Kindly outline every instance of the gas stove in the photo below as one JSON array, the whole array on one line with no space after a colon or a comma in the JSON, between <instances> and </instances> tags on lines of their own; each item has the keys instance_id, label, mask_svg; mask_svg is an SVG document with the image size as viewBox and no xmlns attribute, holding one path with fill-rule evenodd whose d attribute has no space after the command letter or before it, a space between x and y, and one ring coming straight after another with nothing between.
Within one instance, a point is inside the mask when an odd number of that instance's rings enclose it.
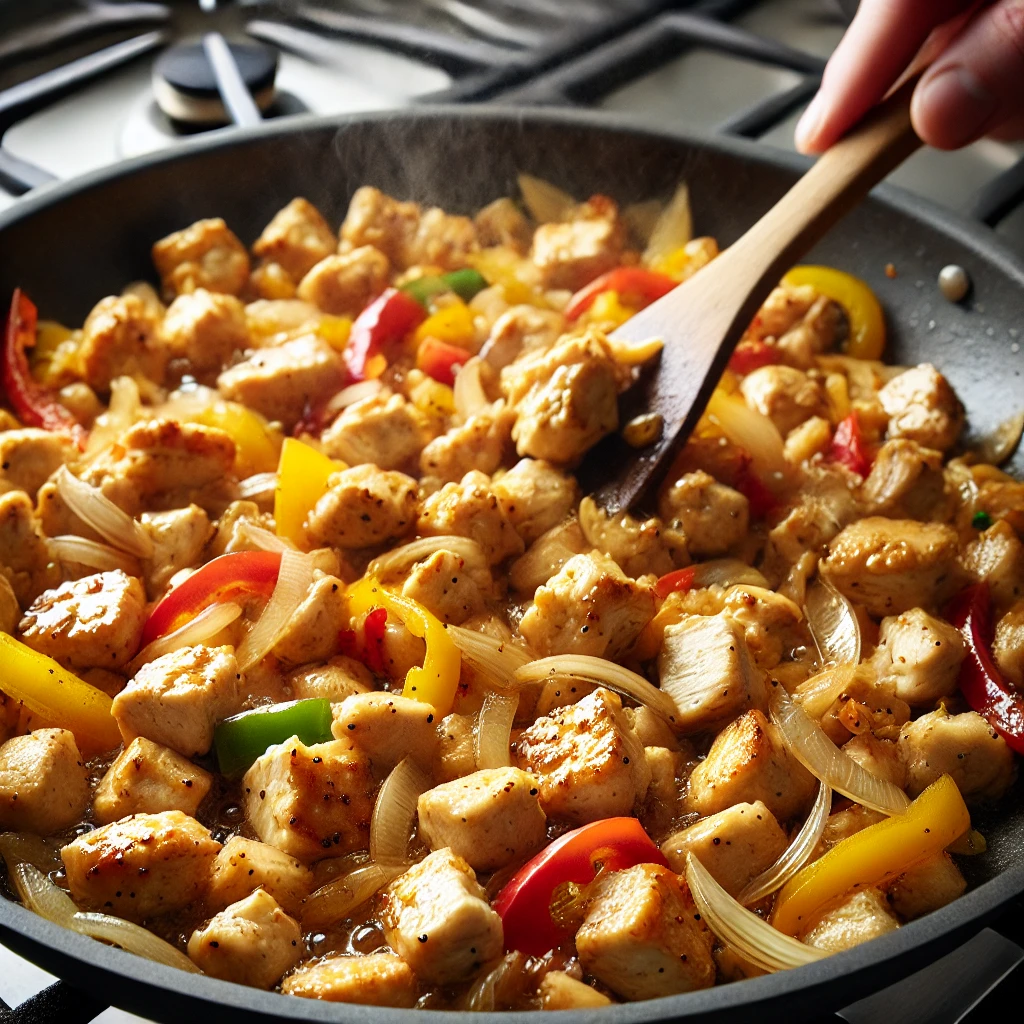
<instances>
[{"instance_id":1,"label":"gas stove","mask_svg":"<svg viewBox=\"0 0 1024 1024\"><path fill-rule=\"evenodd\" d=\"M848 0L418 0L251 0L154 3L146 0L0 0L0 208L35 187L135 156L180 145L198 133L303 113L336 114L441 102L584 106L627 114L641 122L740 136L790 150L794 124L817 86L826 60L844 31ZM979 1023L1024 987L1024 914L1014 905L994 926L942 960L898 985L828 1018L858 1024ZM891 182L991 225L1024 257L1024 145L985 141L952 155L921 151L892 175ZM95 1002L0 946L0 1024L128 1024L141 1019Z\"/></svg>"}]
</instances>

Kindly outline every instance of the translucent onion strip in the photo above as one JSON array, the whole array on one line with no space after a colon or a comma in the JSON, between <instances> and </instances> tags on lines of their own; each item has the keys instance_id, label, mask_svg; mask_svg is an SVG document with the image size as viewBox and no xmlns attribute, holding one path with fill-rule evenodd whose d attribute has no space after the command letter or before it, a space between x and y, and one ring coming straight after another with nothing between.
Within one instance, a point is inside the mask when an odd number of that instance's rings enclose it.
<instances>
[{"instance_id":1,"label":"translucent onion strip","mask_svg":"<svg viewBox=\"0 0 1024 1024\"><path fill-rule=\"evenodd\" d=\"M192 973L202 973L184 953L138 924L105 914L93 913L76 913L71 924L73 929L92 938L116 945L126 951L143 957L149 960Z\"/></svg>"},{"instance_id":2,"label":"translucent onion strip","mask_svg":"<svg viewBox=\"0 0 1024 1024\"><path fill-rule=\"evenodd\" d=\"M348 407L366 399L374 397L386 390L383 382L378 379L369 379L349 385L338 392L329 400L324 409L325 423Z\"/></svg>"},{"instance_id":3,"label":"translucent onion strip","mask_svg":"<svg viewBox=\"0 0 1024 1024\"><path fill-rule=\"evenodd\" d=\"M820 840L831 808L832 790L825 783L821 783L816 800L804 824L789 846L775 863L749 882L737 896L737 901L744 906L750 906L779 889L806 863Z\"/></svg>"},{"instance_id":4,"label":"translucent onion strip","mask_svg":"<svg viewBox=\"0 0 1024 1024\"><path fill-rule=\"evenodd\" d=\"M820 655L822 665L858 665L861 659L862 641L860 624L850 601L825 579L819 578L808 588L805 600L805 613L808 625Z\"/></svg>"},{"instance_id":5,"label":"translucent onion strip","mask_svg":"<svg viewBox=\"0 0 1024 1024\"><path fill-rule=\"evenodd\" d=\"M540 178L521 172L517 178L523 201L531 217L539 224L561 221L566 219L576 205L575 198L560 188Z\"/></svg>"},{"instance_id":6,"label":"translucent onion strip","mask_svg":"<svg viewBox=\"0 0 1024 1024\"><path fill-rule=\"evenodd\" d=\"M282 554L278 579L271 597L258 621L237 650L236 655L239 668L243 672L261 660L270 650L281 635L305 597L313 581L313 562L308 556L292 550L285 550Z\"/></svg>"},{"instance_id":7,"label":"translucent onion strip","mask_svg":"<svg viewBox=\"0 0 1024 1024\"><path fill-rule=\"evenodd\" d=\"M535 661L517 670L515 679L521 684L543 682L551 678L563 678L580 679L598 685L603 686L646 706L670 722L675 722L678 711L675 701L666 693L638 674L605 659L582 655L556 655Z\"/></svg>"},{"instance_id":8,"label":"translucent onion strip","mask_svg":"<svg viewBox=\"0 0 1024 1024\"><path fill-rule=\"evenodd\" d=\"M510 640L502 640L485 633L478 632L449 624L445 628L465 658L477 669L485 674L496 685L508 688L517 686L516 671L532 661L531 654Z\"/></svg>"},{"instance_id":9,"label":"translucent onion strip","mask_svg":"<svg viewBox=\"0 0 1024 1024\"><path fill-rule=\"evenodd\" d=\"M32 833L0 832L0 854L11 871L17 863L26 862L45 873L61 867L60 848L61 844L52 840L45 839Z\"/></svg>"},{"instance_id":10,"label":"translucent onion strip","mask_svg":"<svg viewBox=\"0 0 1024 1024\"><path fill-rule=\"evenodd\" d=\"M11 877L18 895L24 905L43 918L61 926L71 928L77 908L68 893L54 884L42 871L28 863L18 863L11 872Z\"/></svg>"},{"instance_id":11,"label":"translucent onion strip","mask_svg":"<svg viewBox=\"0 0 1024 1024\"><path fill-rule=\"evenodd\" d=\"M322 886L305 899L303 906L302 922L305 929L318 929L328 927L343 920L357 908L372 898L385 886L402 872L402 867L385 867L371 861L358 867L345 875Z\"/></svg>"},{"instance_id":12,"label":"translucent onion strip","mask_svg":"<svg viewBox=\"0 0 1024 1024\"><path fill-rule=\"evenodd\" d=\"M807 945L777 930L764 920L743 906L720 885L692 853L687 855L686 880L696 904L708 927L718 938L731 947L744 959L766 971L772 972L806 965L823 958L827 955L824 951Z\"/></svg>"},{"instance_id":13,"label":"translucent onion strip","mask_svg":"<svg viewBox=\"0 0 1024 1024\"><path fill-rule=\"evenodd\" d=\"M457 414L465 421L489 405L489 401L483 386L481 376L482 360L474 355L456 372L453 390L454 402Z\"/></svg>"},{"instance_id":14,"label":"translucent onion strip","mask_svg":"<svg viewBox=\"0 0 1024 1024\"><path fill-rule=\"evenodd\" d=\"M128 575L137 576L141 575L141 568L137 559L130 555L105 544L75 535L59 535L48 540L47 544L51 557L63 563L79 564L103 572L120 569Z\"/></svg>"},{"instance_id":15,"label":"translucent onion strip","mask_svg":"<svg viewBox=\"0 0 1024 1024\"><path fill-rule=\"evenodd\" d=\"M648 266L673 254L687 244L693 238L693 223L688 186L682 183L653 226L642 261Z\"/></svg>"},{"instance_id":16,"label":"translucent onion strip","mask_svg":"<svg viewBox=\"0 0 1024 1024\"><path fill-rule=\"evenodd\" d=\"M505 1008L505 1004L501 997L502 990L514 986L517 979L525 974L528 958L522 952L514 951L505 955L492 970L483 975L475 981L466 994L463 1005L464 1010L474 1012L492 1012Z\"/></svg>"},{"instance_id":17,"label":"translucent onion strip","mask_svg":"<svg viewBox=\"0 0 1024 1024\"><path fill-rule=\"evenodd\" d=\"M369 847L371 860L381 867L402 869L409 864L408 847L417 810L419 796L431 788L432 782L410 757L405 757L392 771L385 780L378 794L371 821Z\"/></svg>"},{"instance_id":18,"label":"translucent onion strip","mask_svg":"<svg viewBox=\"0 0 1024 1024\"><path fill-rule=\"evenodd\" d=\"M706 414L716 422L725 436L735 445L745 450L751 457L754 468L765 484L771 487L787 474L787 465L784 455L783 440L777 428L771 419L746 404L742 397L727 394L719 389L714 392L707 405Z\"/></svg>"},{"instance_id":19,"label":"translucent onion strip","mask_svg":"<svg viewBox=\"0 0 1024 1024\"><path fill-rule=\"evenodd\" d=\"M876 677L874 669L869 663L859 665L841 664L824 670L799 685L792 695L807 715L816 720L821 718L841 695L849 692L860 682L874 683Z\"/></svg>"},{"instance_id":20,"label":"translucent onion strip","mask_svg":"<svg viewBox=\"0 0 1024 1024\"><path fill-rule=\"evenodd\" d=\"M234 602L221 602L209 606L199 613L196 617L177 629L159 637L142 650L132 661L130 668L135 672L140 667L164 655L185 647L191 647L204 643L236 620L242 613L242 608Z\"/></svg>"},{"instance_id":21,"label":"translucent onion strip","mask_svg":"<svg viewBox=\"0 0 1024 1024\"><path fill-rule=\"evenodd\" d=\"M872 774L833 743L818 725L790 697L781 685L773 685L769 700L772 721L777 725L788 747L801 763L820 781L857 803L887 815L903 813L911 802L904 792L891 783Z\"/></svg>"},{"instance_id":22,"label":"translucent onion strip","mask_svg":"<svg viewBox=\"0 0 1024 1024\"><path fill-rule=\"evenodd\" d=\"M724 558L711 560L694 565L692 589L701 589L713 586L725 588L739 585L759 587L770 590L767 579L757 570L739 559Z\"/></svg>"},{"instance_id":23,"label":"translucent onion strip","mask_svg":"<svg viewBox=\"0 0 1024 1024\"><path fill-rule=\"evenodd\" d=\"M73 513L115 547L141 558L151 557L153 553L153 541L139 523L125 513L99 490L74 476L65 465L57 471L55 479L58 493Z\"/></svg>"},{"instance_id":24,"label":"translucent onion strip","mask_svg":"<svg viewBox=\"0 0 1024 1024\"><path fill-rule=\"evenodd\" d=\"M243 520L238 527L238 532L241 538L251 544L257 549L274 552L295 551L296 547L291 541L261 527L255 526L249 521Z\"/></svg>"},{"instance_id":25,"label":"translucent onion strip","mask_svg":"<svg viewBox=\"0 0 1024 1024\"><path fill-rule=\"evenodd\" d=\"M449 551L467 562L486 564L486 560L482 549L476 541L466 537L454 535L439 535L420 538L390 550L372 561L367 570L367 575L371 575L378 579L385 579L390 575L400 573L415 563L429 557L439 550Z\"/></svg>"},{"instance_id":26,"label":"translucent onion strip","mask_svg":"<svg viewBox=\"0 0 1024 1024\"><path fill-rule=\"evenodd\" d=\"M511 731L520 698L517 693L504 693L491 691L486 695L479 714L476 742L476 766L478 770L508 767L511 763L510 753Z\"/></svg>"},{"instance_id":27,"label":"translucent onion strip","mask_svg":"<svg viewBox=\"0 0 1024 1024\"><path fill-rule=\"evenodd\" d=\"M272 498L277 487L278 477L276 472L266 472L252 475L239 482L238 491L240 499L254 500L260 498Z\"/></svg>"}]
</instances>

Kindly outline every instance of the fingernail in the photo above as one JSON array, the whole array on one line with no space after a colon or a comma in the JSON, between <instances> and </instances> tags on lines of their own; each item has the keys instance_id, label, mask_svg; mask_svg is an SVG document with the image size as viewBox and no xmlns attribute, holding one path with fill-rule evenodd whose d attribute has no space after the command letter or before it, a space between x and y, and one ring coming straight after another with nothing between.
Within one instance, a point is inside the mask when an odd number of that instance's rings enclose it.
<instances>
[{"instance_id":1,"label":"fingernail","mask_svg":"<svg viewBox=\"0 0 1024 1024\"><path fill-rule=\"evenodd\" d=\"M961 65L953 65L941 71L923 83L918 107L927 119L941 123L941 138L947 148L956 148L969 142L981 134L987 123L996 113L998 101L971 71Z\"/></svg>"},{"instance_id":2,"label":"fingernail","mask_svg":"<svg viewBox=\"0 0 1024 1024\"><path fill-rule=\"evenodd\" d=\"M795 141L798 149L803 152L808 152L817 134L825 112L825 103L820 90L814 97L800 118L795 130Z\"/></svg>"}]
</instances>

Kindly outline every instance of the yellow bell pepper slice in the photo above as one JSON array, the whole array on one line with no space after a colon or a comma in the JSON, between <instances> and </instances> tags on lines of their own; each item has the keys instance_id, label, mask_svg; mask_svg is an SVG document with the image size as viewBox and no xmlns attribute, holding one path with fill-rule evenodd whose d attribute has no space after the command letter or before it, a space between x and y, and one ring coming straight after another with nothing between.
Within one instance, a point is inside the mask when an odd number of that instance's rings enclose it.
<instances>
[{"instance_id":1,"label":"yellow bell pepper slice","mask_svg":"<svg viewBox=\"0 0 1024 1024\"><path fill-rule=\"evenodd\" d=\"M637 313L636 309L622 303L618 292L610 290L597 295L587 314L588 322L596 324L611 324L615 327L620 326Z\"/></svg>"},{"instance_id":2,"label":"yellow bell pepper slice","mask_svg":"<svg viewBox=\"0 0 1024 1024\"><path fill-rule=\"evenodd\" d=\"M338 352L344 351L350 337L353 322L350 317L342 316L324 315L316 328L316 334Z\"/></svg>"},{"instance_id":3,"label":"yellow bell pepper slice","mask_svg":"<svg viewBox=\"0 0 1024 1024\"><path fill-rule=\"evenodd\" d=\"M473 314L462 300L456 300L438 309L419 325L414 333L414 341L418 345L428 337L433 337L441 341L462 347L467 347L475 340L475 326Z\"/></svg>"},{"instance_id":4,"label":"yellow bell pepper slice","mask_svg":"<svg viewBox=\"0 0 1024 1024\"><path fill-rule=\"evenodd\" d=\"M286 538L302 548L306 543L304 524L308 514L328 489L329 476L348 468L345 463L331 459L316 449L294 438L286 438L283 443L278 466L278 482L275 491L274 511L277 535Z\"/></svg>"},{"instance_id":5,"label":"yellow bell pepper slice","mask_svg":"<svg viewBox=\"0 0 1024 1024\"><path fill-rule=\"evenodd\" d=\"M241 479L259 473L272 472L278 462L282 444L282 436L280 431L272 427L264 417L240 403L225 401L216 401L191 417L193 422L222 430L230 436L236 445L235 471Z\"/></svg>"},{"instance_id":6,"label":"yellow bell pepper slice","mask_svg":"<svg viewBox=\"0 0 1024 1024\"><path fill-rule=\"evenodd\" d=\"M73 733L80 750L87 757L111 751L121 744L121 735L111 712L112 699L104 692L82 680L53 660L6 634L0 633L0 662L3 666L2 689L9 697L24 704L30 711L56 726L67 729Z\"/></svg>"},{"instance_id":7,"label":"yellow bell pepper slice","mask_svg":"<svg viewBox=\"0 0 1024 1024\"><path fill-rule=\"evenodd\" d=\"M949 775L943 775L915 799L904 813L887 818L839 842L820 858L803 868L784 885L776 899L771 922L779 931L797 936L821 909L855 888L877 885L897 876L914 864L943 850L970 829L970 815L955 782Z\"/></svg>"},{"instance_id":8,"label":"yellow bell pepper slice","mask_svg":"<svg viewBox=\"0 0 1024 1024\"><path fill-rule=\"evenodd\" d=\"M417 602L387 590L374 577L365 577L349 587L346 593L349 611L354 616L361 616L378 607L384 607L388 613L401 620L412 634L425 640L426 650L423 666L409 669L404 683L403 696L429 704L442 716L450 713L457 692L461 669L461 654L440 620Z\"/></svg>"},{"instance_id":9,"label":"yellow bell pepper slice","mask_svg":"<svg viewBox=\"0 0 1024 1024\"><path fill-rule=\"evenodd\" d=\"M783 284L795 287L807 285L844 308L849 324L849 337L846 353L855 358L874 360L880 359L885 349L886 337L885 319L880 303L869 286L857 277L830 267L811 265L805 265L792 268L783 278Z\"/></svg>"}]
</instances>

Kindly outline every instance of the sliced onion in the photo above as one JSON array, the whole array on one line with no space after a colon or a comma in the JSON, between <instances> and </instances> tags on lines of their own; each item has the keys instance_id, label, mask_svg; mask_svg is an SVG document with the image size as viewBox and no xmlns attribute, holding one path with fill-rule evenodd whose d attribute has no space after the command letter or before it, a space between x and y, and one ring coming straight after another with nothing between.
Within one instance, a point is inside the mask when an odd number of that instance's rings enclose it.
<instances>
[{"instance_id":1,"label":"sliced onion","mask_svg":"<svg viewBox=\"0 0 1024 1024\"><path fill-rule=\"evenodd\" d=\"M445 628L465 658L495 684L507 689L517 686L516 671L531 662L532 655L514 642L500 639L491 635L448 624Z\"/></svg>"},{"instance_id":2,"label":"sliced onion","mask_svg":"<svg viewBox=\"0 0 1024 1024\"><path fill-rule=\"evenodd\" d=\"M404 869L411 861L408 855L408 847L416 817L419 796L431 788L431 781L410 757L405 757L392 771L385 780L378 794L371 821L369 847L371 860L382 867Z\"/></svg>"},{"instance_id":3,"label":"sliced onion","mask_svg":"<svg viewBox=\"0 0 1024 1024\"><path fill-rule=\"evenodd\" d=\"M767 579L760 572L739 559L724 558L707 561L693 566L692 589L700 589L715 586L725 589L735 586L754 586L770 590Z\"/></svg>"},{"instance_id":4,"label":"sliced onion","mask_svg":"<svg viewBox=\"0 0 1024 1024\"><path fill-rule=\"evenodd\" d=\"M857 803L887 815L903 813L911 802L904 792L893 784L872 774L833 743L815 721L789 696L781 685L774 685L769 696L771 718L780 731L787 746L802 764L820 781Z\"/></svg>"},{"instance_id":5,"label":"sliced onion","mask_svg":"<svg viewBox=\"0 0 1024 1024\"><path fill-rule=\"evenodd\" d=\"M238 526L238 534L241 539L251 544L257 549L274 552L297 551L295 544L287 539L279 536L272 532L261 527L256 526L248 520L242 520Z\"/></svg>"},{"instance_id":6,"label":"sliced onion","mask_svg":"<svg viewBox=\"0 0 1024 1024\"><path fill-rule=\"evenodd\" d=\"M127 951L149 960L192 973L202 973L186 955L172 945L138 924L109 915L97 913L76 913L71 924L73 929L92 938L116 945Z\"/></svg>"},{"instance_id":7,"label":"sliced onion","mask_svg":"<svg viewBox=\"0 0 1024 1024\"><path fill-rule=\"evenodd\" d=\"M245 500L268 499L273 497L278 483L278 476L276 472L267 472L252 475L240 481L238 487L238 493L240 498Z\"/></svg>"},{"instance_id":8,"label":"sliced onion","mask_svg":"<svg viewBox=\"0 0 1024 1024\"><path fill-rule=\"evenodd\" d=\"M120 570L131 576L141 576L142 571L137 559L108 545L75 535L60 535L48 540L47 544L51 557L60 562L83 565L101 572Z\"/></svg>"},{"instance_id":9,"label":"sliced onion","mask_svg":"<svg viewBox=\"0 0 1024 1024\"><path fill-rule=\"evenodd\" d=\"M981 461L999 467L1010 458L1019 445L1024 431L1024 410L1002 423L990 434L983 438L974 450Z\"/></svg>"},{"instance_id":10,"label":"sliced onion","mask_svg":"<svg viewBox=\"0 0 1024 1024\"><path fill-rule=\"evenodd\" d=\"M177 629L159 637L144 648L132 661L129 667L133 673L146 664L164 655L184 648L202 644L219 633L238 618L242 613L242 608L234 602L219 602L207 607L192 619Z\"/></svg>"},{"instance_id":11,"label":"sliced onion","mask_svg":"<svg viewBox=\"0 0 1024 1024\"><path fill-rule=\"evenodd\" d=\"M55 477L58 493L73 513L115 547L141 558L151 558L154 549L152 540L139 523L118 507L98 489L75 477L65 466L61 466Z\"/></svg>"},{"instance_id":12,"label":"sliced onion","mask_svg":"<svg viewBox=\"0 0 1024 1024\"><path fill-rule=\"evenodd\" d=\"M693 238L693 223L688 186L682 182L654 225L643 258L645 264L650 265L670 255L685 246Z\"/></svg>"},{"instance_id":13,"label":"sliced onion","mask_svg":"<svg viewBox=\"0 0 1024 1024\"><path fill-rule=\"evenodd\" d=\"M307 897L303 903L302 922L305 929L317 929L331 926L346 918L357 908L369 900L403 871L402 867L385 867L371 861L326 884Z\"/></svg>"},{"instance_id":14,"label":"sliced onion","mask_svg":"<svg viewBox=\"0 0 1024 1024\"><path fill-rule=\"evenodd\" d=\"M305 598L313 580L313 562L307 555L286 549L282 554L278 579L271 597L258 621L239 647L236 653L238 667L243 672L258 662L268 653L287 627L291 619Z\"/></svg>"},{"instance_id":15,"label":"sliced onion","mask_svg":"<svg viewBox=\"0 0 1024 1024\"><path fill-rule=\"evenodd\" d=\"M519 173L517 179L523 201L535 222L541 224L566 220L577 203L575 198L563 190L547 181L525 173Z\"/></svg>"},{"instance_id":16,"label":"sliced onion","mask_svg":"<svg viewBox=\"0 0 1024 1024\"><path fill-rule=\"evenodd\" d=\"M385 390L385 385L381 380L376 378L357 382L347 386L333 396L327 403L324 409L324 421L326 422L332 419L343 410L356 403L376 396Z\"/></svg>"},{"instance_id":17,"label":"sliced onion","mask_svg":"<svg viewBox=\"0 0 1024 1024\"><path fill-rule=\"evenodd\" d=\"M25 906L47 920L64 927L73 927L72 921L77 913L77 908L68 893L53 883L42 871L28 863L20 863L15 865L10 874L18 895Z\"/></svg>"},{"instance_id":18,"label":"sliced onion","mask_svg":"<svg viewBox=\"0 0 1024 1024\"><path fill-rule=\"evenodd\" d=\"M98 416L90 433L86 448L87 455L96 454L115 442L134 424L141 414L141 398L138 384L132 377L122 376L111 380L111 396L107 411Z\"/></svg>"},{"instance_id":19,"label":"sliced onion","mask_svg":"<svg viewBox=\"0 0 1024 1024\"><path fill-rule=\"evenodd\" d=\"M31 833L0 833L0 854L11 871L17 863L26 862L45 873L61 867L60 844Z\"/></svg>"},{"instance_id":20,"label":"sliced onion","mask_svg":"<svg viewBox=\"0 0 1024 1024\"><path fill-rule=\"evenodd\" d=\"M852 690L855 685L862 682L869 684L875 680L874 670L870 664L857 665L841 664L826 669L802 683L794 690L793 697L808 716L818 721L841 695Z\"/></svg>"},{"instance_id":21,"label":"sliced onion","mask_svg":"<svg viewBox=\"0 0 1024 1024\"><path fill-rule=\"evenodd\" d=\"M809 815L796 836L776 862L749 882L737 896L737 902L748 907L781 888L809 859L820 839L830 812L833 791L825 783L821 783L817 797Z\"/></svg>"},{"instance_id":22,"label":"sliced onion","mask_svg":"<svg viewBox=\"0 0 1024 1024\"><path fill-rule=\"evenodd\" d=\"M455 410L464 421L485 409L490 403L482 383L481 372L483 361L475 355L459 368L455 376L453 391Z\"/></svg>"},{"instance_id":23,"label":"sliced onion","mask_svg":"<svg viewBox=\"0 0 1024 1024\"><path fill-rule=\"evenodd\" d=\"M856 665L860 663L862 647L861 628L851 602L826 580L820 577L807 590L804 609L809 628L819 652L822 665Z\"/></svg>"},{"instance_id":24,"label":"sliced onion","mask_svg":"<svg viewBox=\"0 0 1024 1024\"><path fill-rule=\"evenodd\" d=\"M622 209L622 218L633 237L643 245L647 246L665 208L660 200L655 199L642 201L630 204Z\"/></svg>"},{"instance_id":25,"label":"sliced onion","mask_svg":"<svg viewBox=\"0 0 1024 1024\"><path fill-rule=\"evenodd\" d=\"M528 960L525 954L517 950L505 955L494 968L476 980L467 992L463 1004L463 1010L477 1012L491 1012L505 1008L500 997L501 990L506 988L517 976L524 974Z\"/></svg>"},{"instance_id":26,"label":"sliced onion","mask_svg":"<svg viewBox=\"0 0 1024 1024\"><path fill-rule=\"evenodd\" d=\"M420 538L390 550L372 561L367 570L367 575L371 575L378 579L384 579L391 575L401 573L416 562L426 559L441 550L449 551L467 562L479 564L486 564L484 553L478 542L470 538L454 535L440 535Z\"/></svg>"},{"instance_id":27,"label":"sliced onion","mask_svg":"<svg viewBox=\"0 0 1024 1024\"><path fill-rule=\"evenodd\" d=\"M675 722L679 711L675 701L666 693L638 674L605 659L583 655L556 655L535 661L517 670L515 679L521 684L543 682L553 678L581 679L587 682L606 687L647 707L668 721Z\"/></svg>"},{"instance_id":28,"label":"sliced onion","mask_svg":"<svg viewBox=\"0 0 1024 1024\"><path fill-rule=\"evenodd\" d=\"M749 407L741 397L728 395L719 389L714 392L707 406L706 414L715 420L723 433L732 443L746 451L751 457L754 469L765 484L770 487L779 482L787 474L787 465L784 456L783 440L773 421L761 413Z\"/></svg>"},{"instance_id":29,"label":"sliced onion","mask_svg":"<svg viewBox=\"0 0 1024 1024\"><path fill-rule=\"evenodd\" d=\"M511 731L519 701L519 694L493 691L486 695L479 714L476 742L476 766L478 770L508 767L511 763L510 755Z\"/></svg>"},{"instance_id":30,"label":"sliced onion","mask_svg":"<svg viewBox=\"0 0 1024 1024\"><path fill-rule=\"evenodd\" d=\"M696 904L708 927L718 938L731 947L744 959L765 971L772 972L806 965L825 957L825 951L807 945L777 930L766 921L744 907L720 885L691 852L687 856L686 881Z\"/></svg>"}]
</instances>

